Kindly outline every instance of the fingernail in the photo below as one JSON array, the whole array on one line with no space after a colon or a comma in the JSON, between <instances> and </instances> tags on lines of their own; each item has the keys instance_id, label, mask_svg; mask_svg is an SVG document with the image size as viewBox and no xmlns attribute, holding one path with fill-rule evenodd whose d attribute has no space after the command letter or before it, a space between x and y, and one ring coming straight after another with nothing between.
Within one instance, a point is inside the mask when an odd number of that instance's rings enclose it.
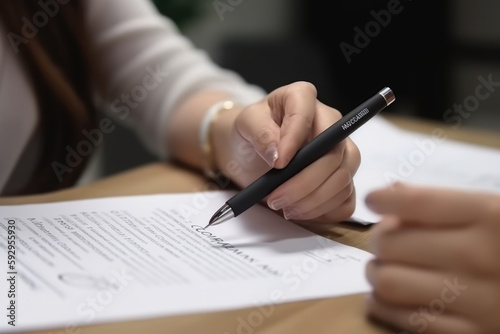
<instances>
[{"instance_id":1,"label":"fingernail","mask_svg":"<svg viewBox=\"0 0 500 334\"><path fill-rule=\"evenodd\" d=\"M283 212L284 218L287 220L294 219L298 219L299 217L299 213L293 209L286 208L288 209L284 209Z\"/></svg>"},{"instance_id":2,"label":"fingernail","mask_svg":"<svg viewBox=\"0 0 500 334\"><path fill-rule=\"evenodd\" d=\"M273 143L269 145L265 153L264 152L264 157L263 157L270 167L274 167L274 164L275 162L278 158L278 152L277 147L275 143Z\"/></svg>"},{"instance_id":3,"label":"fingernail","mask_svg":"<svg viewBox=\"0 0 500 334\"><path fill-rule=\"evenodd\" d=\"M269 207L274 210L279 210L287 206L288 204L288 202L286 198L284 196L273 201L269 204Z\"/></svg>"}]
</instances>

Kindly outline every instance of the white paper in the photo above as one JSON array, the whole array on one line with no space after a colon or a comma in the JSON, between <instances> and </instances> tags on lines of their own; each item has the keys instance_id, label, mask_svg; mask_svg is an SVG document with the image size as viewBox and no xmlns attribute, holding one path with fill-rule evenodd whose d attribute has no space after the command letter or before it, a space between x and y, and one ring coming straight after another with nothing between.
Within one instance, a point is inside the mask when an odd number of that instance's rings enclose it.
<instances>
[{"instance_id":1,"label":"white paper","mask_svg":"<svg viewBox=\"0 0 500 334\"><path fill-rule=\"evenodd\" d=\"M0 309L6 314L1 317L0 332L9 332L58 328L64 328L73 334L82 326L107 322L260 306L259 312L264 312L262 305L272 305L286 302L366 292L370 290L364 274L365 263L373 256L361 250L343 245L313 234L285 220L264 207L256 206L233 220L204 230L209 218L233 193L229 192L207 192L203 193L126 197L19 206L0 206L0 259L2 268L7 268L7 245L11 234L4 233L9 225L15 225L15 266L6 270L5 275L15 278L15 298L8 298L7 291L11 288L5 278L1 279ZM8 325L9 306L13 299L15 303L15 327Z\"/></svg>"},{"instance_id":2,"label":"white paper","mask_svg":"<svg viewBox=\"0 0 500 334\"><path fill-rule=\"evenodd\" d=\"M364 202L366 195L373 190L389 186L392 182L399 181L420 185L440 186L472 191L483 191L495 193L500 193L500 150L486 147L459 142L442 137L443 129L436 127L432 135L422 134L400 129L379 116L376 116L357 131L350 136L360 149L362 160L360 168L354 178L357 195L357 207L352 220L363 223L377 223L381 217L368 209Z\"/></svg>"}]
</instances>

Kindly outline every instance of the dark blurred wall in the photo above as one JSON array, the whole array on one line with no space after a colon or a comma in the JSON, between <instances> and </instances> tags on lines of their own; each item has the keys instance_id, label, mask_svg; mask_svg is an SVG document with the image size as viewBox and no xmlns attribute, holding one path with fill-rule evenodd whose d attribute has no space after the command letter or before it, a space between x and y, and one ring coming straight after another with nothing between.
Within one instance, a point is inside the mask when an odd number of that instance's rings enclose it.
<instances>
[{"instance_id":1,"label":"dark blurred wall","mask_svg":"<svg viewBox=\"0 0 500 334\"><path fill-rule=\"evenodd\" d=\"M344 110L348 110L361 97L370 96L375 90L389 85L395 92L398 100L397 107L389 110L432 118L439 119L450 102L449 82L450 78L450 1L417 1L405 0L373 1L351 0L337 1L301 0L304 33L321 48L330 63L329 70L338 94L330 102Z\"/></svg>"}]
</instances>

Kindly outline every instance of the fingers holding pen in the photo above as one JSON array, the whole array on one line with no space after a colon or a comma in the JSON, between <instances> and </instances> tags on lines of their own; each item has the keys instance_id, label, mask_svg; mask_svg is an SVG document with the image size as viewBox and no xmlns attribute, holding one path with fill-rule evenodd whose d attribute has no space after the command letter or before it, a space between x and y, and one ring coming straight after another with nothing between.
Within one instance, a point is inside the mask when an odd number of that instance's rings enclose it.
<instances>
[{"instance_id":1,"label":"fingers holding pen","mask_svg":"<svg viewBox=\"0 0 500 334\"><path fill-rule=\"evenodd\" d=\"M269 196L267 202L270 208L274 210L278 210L282 209L290 214L286 218L291 218L292 210L295 215L302 214L329 200L335 194L339 192L348 185L351 179L349 172L343 169L335 174L341 163L344 149L344 145L341 145L334 150L316 161L273 191ZM326 189L325 183L327 183L330 189ZM322 189L322 191L317 190Z\"/></svg>"},{"instance_id":2,"label":"fingers holding pen","mask_svg":"<svg viewBox=\"0 0 500 334\"><path fill-rule=\"evenodd\" d=\"M293 178L276 189L269 197L267 202L270 207L275 210L283 209L284 218L298 220L314 220L318 222L337 222L348 219L355 210L355 192L353 178L360 164L360 154L356 146L348 139L336 147L329 153L302 171Z\"/></svg>"},{"instance_id":3,"label":"fingers holding pen","mask_svg":"<svg viewBox=\"0 0 500 334\"><path fill-rule=\"evenodd\" d=\"M301 220L312 220L324 222L337 222L349 218L353 213L355 206L355 195L353 177L359 167L361 158L359 150L352 140L348 138L336 145L332 150L276 189L269 196L267 202L270 207L275 210L283 209L284 216L288 219ZM341 114L336 110L325 105L315 100L316 113L308 141L321 133L341 118ZM286 142L284 135L281 142ZM282 133L286 132L282 128Z\"/></svg>"},{"instance_id":4,"label":"fingers holding pen","mask_svg":"<svg viewBox=\"0 0 500 334\"><path fill-rule=\"evenodd\" d=\"M272 167L278 169L286 167L299 150L321 133L342 118L340 112L318 101L315 87L311 83L299 82L276 89L260 102L244 109L238 117L235 124L236 139L250 144L262 159L257 162L245 163L246 172L253 177L242 178L241 185L245 186L257 177L259 173L265 172L265 166L261 162L267 162L267 169ZM329 152L312 163L273 191L266 199L268 206L275 210L283 210L286 218L293 219L335 222L349 218L355 207L353 177L360 165L360 154L356 145L348 138L333 146Z\"/></svg>"}]
</instances>

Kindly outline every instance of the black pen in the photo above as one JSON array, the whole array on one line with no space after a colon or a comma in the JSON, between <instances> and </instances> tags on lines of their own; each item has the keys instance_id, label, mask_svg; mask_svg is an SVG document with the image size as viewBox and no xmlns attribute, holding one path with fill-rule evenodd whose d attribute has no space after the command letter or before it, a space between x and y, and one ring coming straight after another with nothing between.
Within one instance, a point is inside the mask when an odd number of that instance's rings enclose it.
<instances>
[{"instance_id":1,"label":"black pen","mask_svg":"<svg viewBox=\"0 0 500 334\"><path fill-rule=\"evenodd\" d=\"M336 145L346 138L370 119L392 103L395 99L395 95L390 88L386 87L346 115L317 136L302 148L298 150L296 154L286 167L282 169L272 169L235 195L224 204L212 217L206 227L219 224L239 215L262 200L275 189L282 184L328 152Z\"/></svg>"}]
</instances>

